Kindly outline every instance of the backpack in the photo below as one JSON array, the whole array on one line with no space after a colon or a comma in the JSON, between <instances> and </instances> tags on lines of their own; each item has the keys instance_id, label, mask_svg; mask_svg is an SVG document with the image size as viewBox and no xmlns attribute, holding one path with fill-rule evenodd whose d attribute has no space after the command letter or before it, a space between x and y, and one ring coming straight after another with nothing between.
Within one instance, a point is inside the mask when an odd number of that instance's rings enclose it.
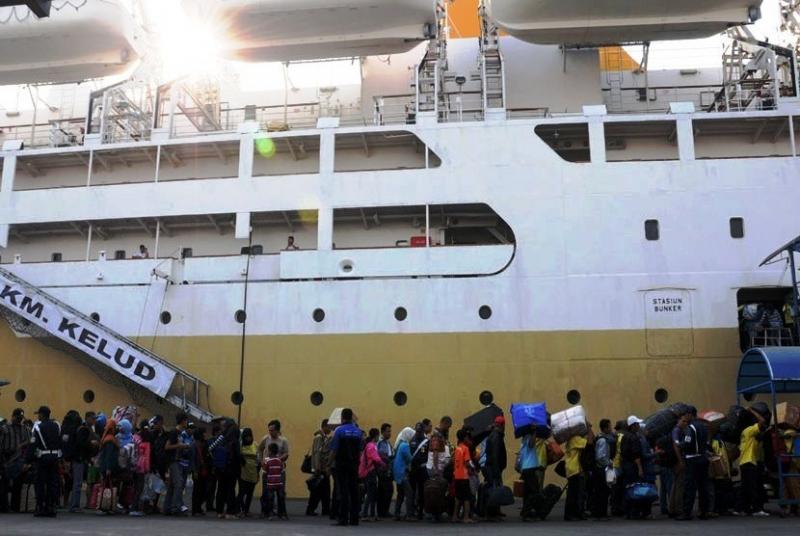
<instances>
[{"instance_id":1,"label":"backpack","mask_svg":"<svg viewBox=\"0 0 800 536\"><path fill-rule=\"evenodd\" d=\"M229 458L229 448L223 436L219 436L210 446L210 450L212 461L212 466L216 469L225 469L228 464Z\"/></svg>"}]
</instances>

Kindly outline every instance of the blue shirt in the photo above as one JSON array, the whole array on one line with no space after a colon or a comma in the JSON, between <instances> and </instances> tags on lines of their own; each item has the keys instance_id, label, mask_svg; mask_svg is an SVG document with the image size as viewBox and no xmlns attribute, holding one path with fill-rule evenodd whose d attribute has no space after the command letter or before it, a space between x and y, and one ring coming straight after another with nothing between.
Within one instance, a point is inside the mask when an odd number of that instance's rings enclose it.
<instances>
[{"instance_id":1,"label":"blue shirt","mask_svg":"<svg viewBox=\"0 0 800 536\"><path fill-rule=\"evenodd\" d=\"M535 446L530 446L531 440L531 436L525 436L522 441L521 448L519 455L520 457L520 465L522 470L535 469L540 467L539 457Z\"/></svg>"},{"instance_id":2,"label":"blue shirt","mask_svg":"<svg viewBox=\"0 0 800 536\"><path fill-rule=\"evenodd\" d=\"M338 469L345 469L354 470L358 468L359 460L363 442L363 434L356 424L348 423L338 427L335 432L331 444L330 449L334 455L334 460Z\"/></svg>"},{"instance_id":3,"label":"blue shirt","mask_svg":"<svg viewBox=\"0 0 800 536\"><path fill-rule=\"evenodd\" d=\"M397 484L402 484L407 478L407 471L412 459L409 444L403 440L397 449L397 451L394 459L393 470L394 479Z\"/></svg>"}]
</instances>

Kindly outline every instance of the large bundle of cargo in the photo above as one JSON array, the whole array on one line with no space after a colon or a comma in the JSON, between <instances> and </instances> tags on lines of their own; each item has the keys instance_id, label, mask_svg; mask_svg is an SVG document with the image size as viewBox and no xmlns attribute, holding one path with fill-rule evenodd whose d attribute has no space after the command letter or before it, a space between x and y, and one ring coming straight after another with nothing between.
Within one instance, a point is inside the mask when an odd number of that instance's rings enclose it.
<instances>
[{"instance_id":1,"label":"large bundle of cargo","mask_svg":"<svg viewBox=\"0 0 800 536\"><path fill-rule=\"evenodd\" d=\"M582 406L576 406L552 415L551 420L551 425L554 438L558 443L565 443L571 438L577 436L582 436L588 434L588 429L585 410Z\"/></svg>"},{"instance_id":2,"label":"large bundle of cargo","mask_svg":"<svg viewBox=\"0 0 800 536\"><path fill-rule=\"evenodd\" d=\"M539 429L548 428L548 415L545 402L538 403L518 403L511 406L510 411L514 428L515 437L518 438L533 434Z\"/></svg>"},{"instance_id":3,"label":"large bundle of cargo","mask_svg":"<svg viewBox=\"0 0 800 536\"><path fill-rule=\"evenodd\" d=\"M788 429L796 429L800 428L800 408L791 404L784 402L776 406L775 423L779 428Z\"/></svg>"}]
</instances>

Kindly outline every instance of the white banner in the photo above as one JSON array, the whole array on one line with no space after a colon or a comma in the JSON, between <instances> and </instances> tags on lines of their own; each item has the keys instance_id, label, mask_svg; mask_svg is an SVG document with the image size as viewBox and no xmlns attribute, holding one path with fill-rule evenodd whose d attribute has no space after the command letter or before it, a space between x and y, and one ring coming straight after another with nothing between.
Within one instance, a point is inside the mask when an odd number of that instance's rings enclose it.
<instances>
[{"instance_id":1,"label":"white banner","mask_svg":"<svg viewBox=\"0 0 800 536\"><path fill-rule=\"evenodd\" d=\"M130 380L165 398L176 374L173 370L135 348L99 325L75 316L68 310L64 310L44 295L37 293L28 292L21 286L0 274L0 304L13 312L88 355L103 365L110 367Z\"/></svg>"}]
</instances>

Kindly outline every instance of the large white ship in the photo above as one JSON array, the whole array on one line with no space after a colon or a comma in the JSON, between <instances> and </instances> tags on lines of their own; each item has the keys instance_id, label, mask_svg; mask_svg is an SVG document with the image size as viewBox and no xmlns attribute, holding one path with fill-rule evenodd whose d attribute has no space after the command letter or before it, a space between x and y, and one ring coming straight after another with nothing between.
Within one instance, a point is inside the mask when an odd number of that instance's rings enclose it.
<instances>
[{"instance_id":1,"label":"large white ship","mask_svg":"<svg viewBox=\"0 0 800 536\"><path fill-rule=\"evenodd\" d=\"M363 423L403 425L446 414L463 417L484 404L546 399L554 409L581 401L595 418L648 411L680 398L717 408L732 402L740 348L768 336L771 343L792 344L793 330L742 331L741 307L782 308L792 290L785 262L758 268L762 258L797 234L798 175L797 1L719 0L701 2L462 0L183 0L178 18L159 1L54 0L48 18L38 18L24 7L0 7L0 85L7 102L0 112L0 307L9 324L0 326L1 375L12 383L0 395L0 415L19 405L51 404L55 412L109 408L129 400L163 414L187 407L198 420L229 414L260 431L266 418L281 418L286 434L301 450L322 418L335 407L353 406ZM702 54L715 57L716 67L653 67L661 49L690 65L697 48L659 48L661 41L721 34ZM186 77L164 72L164 43L178 44L195 33L196 50L183 63ZM783 15L781 38L768 42L747 27L763 14ZM333 83L301 84L298 79L330 70L356 74ZM302 478L290 478L290 492L300 495Z\"/></svg>"}]
</instances>

